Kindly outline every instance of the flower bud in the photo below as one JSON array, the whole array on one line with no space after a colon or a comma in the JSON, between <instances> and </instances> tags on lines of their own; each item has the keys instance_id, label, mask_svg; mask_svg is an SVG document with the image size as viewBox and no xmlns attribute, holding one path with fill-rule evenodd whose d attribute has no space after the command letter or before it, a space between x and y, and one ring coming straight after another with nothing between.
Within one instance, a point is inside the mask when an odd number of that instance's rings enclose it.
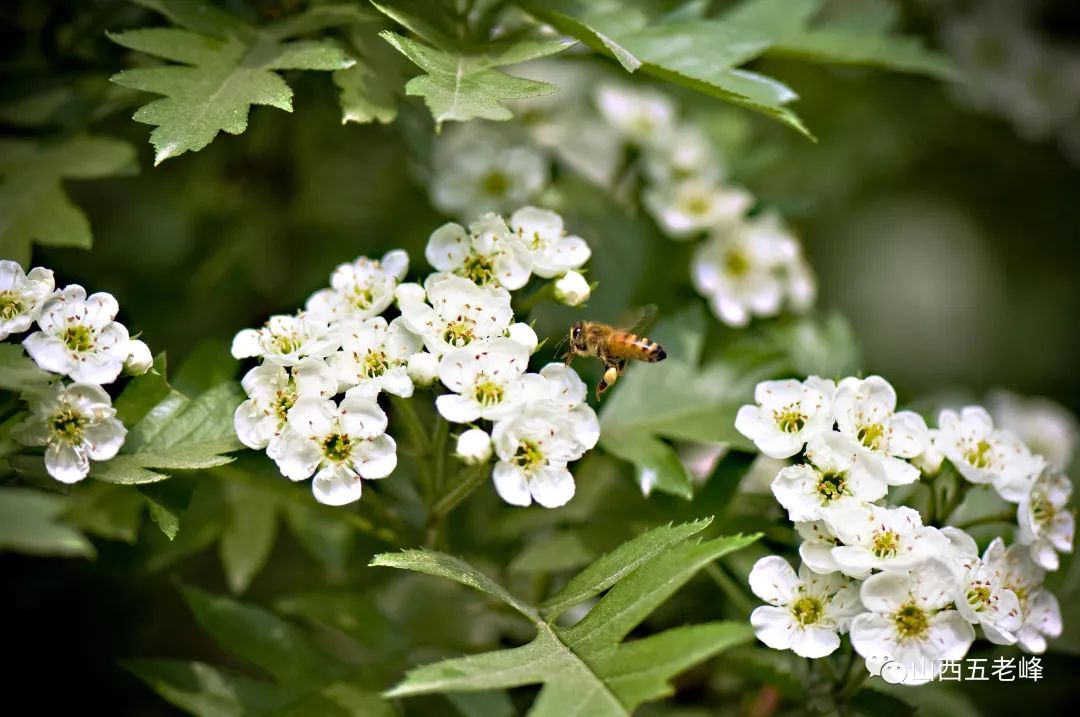
<instances>
[{"instance_id":1,"label":"flower bud","mask_svg":"<svg viewBox=\"0 0 1080 717\"><path fill-rule=\"evenodd\" d=\"M560 302L569 306L577 306L588 300L590 296L590 285L580 272L570 271L555 282L554 290L556 299Z\"/></svg>"},{"instance_id":2,"label":"flower bud","mask_svg":"<svg viewBox=\"0 0 1080 717\"><path fill-rule=\"evenodd\" d=\"M146 374L153 366L153 357L146 343L140 340L136 339L129 342L129 353L124 364L124 372L131 376Z\"/></svg>"},{"instance_id":3,"label":"flower bud","mask_svg":"<svg viewBox=\"0 0 1080 717\"><path fill-rule=\"evenodd\" d=\"M422 387L427 387L432 385L436 381L438 374L439 363L437 358L433 354L426 352L419 352L409 357L406 370L408 375L415 385Z\"/></svg>"},{"instance_id":4,"label":"flower bud","mask_svg":"<svg viewBox=\"0 0 1080 717\"><path fill-rule=\"evenodd\" d=\"M530 355L534 353L538 346L539 341L537 335L531 326L525 323L518 322L509 326L507 330L510 339L526 347Z\"/></svg>"},{"instance_id":5,"label":"flower bud","mask_svg":"<svg viewBox=\"0 0 1080 717\"><path fill-rule=\"evenodd\" d=\"M492 442L490 436L483 430L474 428L463 432L457 440L455 455L466 464L475 465L486 462L492 456Z\"/></svg>"},{"instance_id":6,"label":"flower bud","mask_svg":"<svg viewBox=\"0 0 1080 717\"><path fill-rule=\"evenodd\" d=\"M398 285L395 290L395 298L399 306L403 303L418 302L424 302L426 298L426 294L424 288L419 284L410 282Z\"/></svg>"},{"instance_id":7,"label":"flower bud","mask_svg":"<svg viewBox=\"0 0 1080 717\"><path fill-rule=\"evenodd\" d=\"M928 477L933 476L940 472L945 456L931 440L924 452L917 456L911 459L911 463L922 472L923 475Z\"/></svg>"}]
</instances>

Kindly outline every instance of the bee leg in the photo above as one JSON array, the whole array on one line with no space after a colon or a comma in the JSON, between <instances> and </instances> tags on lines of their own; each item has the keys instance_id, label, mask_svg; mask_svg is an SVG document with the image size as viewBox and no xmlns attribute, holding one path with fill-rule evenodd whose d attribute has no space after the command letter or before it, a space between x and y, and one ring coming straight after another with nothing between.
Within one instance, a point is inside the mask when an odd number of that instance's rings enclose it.
<instances>
[{"instance_id":1,"label":"bee leg","mask_svg":"<svg viewBox=\"0 0 1080 717\"><path fill-rule=\"evenodd\" d=\"M601 379L597 385L596 392L597 401L601 399L606 390L616 382L626 362L616 362L607 364L605 371Z\"/></svg>"}]
</instances>

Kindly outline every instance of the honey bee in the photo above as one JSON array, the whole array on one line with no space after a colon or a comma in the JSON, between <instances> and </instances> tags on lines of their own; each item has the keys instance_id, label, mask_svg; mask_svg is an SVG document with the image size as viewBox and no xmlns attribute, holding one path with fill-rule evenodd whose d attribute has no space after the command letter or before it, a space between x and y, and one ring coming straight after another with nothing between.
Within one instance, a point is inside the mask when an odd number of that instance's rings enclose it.
<instances>
[{"instance_id":1,"label":"honey bee","mask_svg":"<svg viewBox=\"0 0 1080 717\"><path fill-rule=\"evenodd\" d=\"M652 363L664 360L667 356L666 352L659 344L628 329L624 330L600 322L586 321L577 321L571 327L568 337L568 347L564 362L569 366L575 356L591 356L600 360L606 370L595 388L598 401L607 389L614 384L625 368L627 361L634 360ZM650 311L634 325L643 325L651 315Z\"/></svg>"}]
</instances>

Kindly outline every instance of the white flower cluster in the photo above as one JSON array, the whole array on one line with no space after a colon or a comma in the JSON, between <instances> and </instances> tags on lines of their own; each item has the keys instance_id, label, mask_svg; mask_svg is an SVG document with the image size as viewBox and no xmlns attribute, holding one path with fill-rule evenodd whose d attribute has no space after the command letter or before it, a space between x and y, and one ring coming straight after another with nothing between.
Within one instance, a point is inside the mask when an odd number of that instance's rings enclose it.
<instances>
[{"instance_id":1,"label":"white flower cluster","mask_svg":"<svg viewBox=\"0 0 1080 717\"><path fill-rule=\"evenodd\" d=\"M75 483L88 476L91 461L107 461L115 456L125 440L126 429L117 417L110 396L101 386L115 382L123 371L132 375L146 373L152 366L152 358L146 343L130 337L127 328L115 320L119 307L114 297L104 291L87 296L84 287L75 284L57 290L52 270L38 267L27 273L14 261L0 260L0 340L31 331L22 341L23 348L41 369L56 375L56 380L22 395L29 405L30 416L12 430L12 436L23 445L44 447L44 462L49 475L63 483Z\"/></svg>"},{"instance_id":2,"label":"white flower cluster","mask_svg":"<svg viewBox=\"0 0 1080 717\"><path fill-rule=\"evenodd\" d=\"M976 4L969 12L950 11L942 24L942 42L963 70L965 79L954 88L957 98L969 106L1002 116L1013 125L1018 134L1031 142L1057 137L1076 161L1080 160L1080 55L1073 49L1056 43L1037 27L1029 15L1035 3L991 1Z\"/></svg>"},{"instance_id":3,"label":"white flower cluster","mask_svg":"<svg viewBox=\"0 0 1080 717\"><path fill-rule=\"evenodd\" d=\"M751 193L726 181L725 169L707 135L696 125L679 121L677 109L672 99L658 92L626 85L602 84L596 91L596 102L601 114L627 143L640 149L644 186L642 202L668 238L683 241L706 237L695 253L691 267L692 281L697 291L707 298L714 314L725 324L738 327L747 325L753 317L774 317L787 306L797 312L811 307L816 297L816 281L802 254L800 243L775 214L747 217L755 201Z\"/></svg>"},{"instance_id":4,"label":"white flower cluster","mask_svg":"<svg viewBox=\"0 0 1080 717\"><path fill-rule=\"evenodd\" d=\"M816 281L796 238L773 213L747 217L755 201L750 193L725 181L725 169L710 139L697 125L679 120L675 102L657 91L606 81L579 67L568 72L559 61L541 61L523 66L524 76L558 83L561 92L513 104L522 125L516 138L513 128L487 126L475 122L448 130L437 142L430 188L433 205L455 216L472 216L487 211L504 211L525 202L543 200L554 159L614 193L618 168L629 147L640 152L640 172L645 184L640 199L666 236L681 241L703 238L690 267L694 286L709 302L713 313L728 326L746 326L753 317L772 317L786 308L803 312L816 300ZM573 305L587 295L585 279L572 274L557 287L559 299Z\"/></svg>"},{"instance_id":5,"label":"white flower cluster","mask_svg":"<svg viewBox=\"0 0 1080 717\"><path fill-rule=\"evenodd\" d=\"M1047 638L1061 634L1061 616L1057 601L1043 586L1045 571L1058 568L1057 553L1072 550L1073 516L1066 508L1072 484L1009 431L995 426L987 410L978 407L942 411L934 430L916 413L896 410L897 398L892 386L881 377L847 378L838 383L812 376L804 380L767 381L757 385L754 404L741 407L735 427L770 458L799 460L777 472L770 487L802 539L798 574L781 556L762 558L751 571L750 588L769 605L757 608L750 618L759 639L771 647L815 658L833 653L845 633L872 673L890 660L906 665L909 684L929 680L929 667L941 659L961 659L975 639L975 626L994 644L1017 644L1028 652L1043 652ZM909 506L887 504L891 486L910 486L926 476L925 486L931 493L946 459L968 483L991 485L1004 500L1018 504L1016 542L1008 548L999 536L979 556L974 539L958 527L925 525L922 514Z\"/></svg>"},{"instance_id":6,"label":"white flower cluster","mask_svg":"<svg viewBox=\"0 0 1080 717\"><path fill-rule=\"evenodd\" d=\"M449 422L472 425L458 439L457 456L468 464L486 463L495 452L494 482L497 492L510 504L558 506L572 498L575 484L566 466L594 446L600 433L596 413L584 403L585 385L572 369L552 363L538 373L527 372L529 358L539 341L530 325L514 321L510 291L523 287L532 276L563 281L588 260L591 251L580 237L566 235L561 216L532 207L520 208L507 220L489 212L466 228L450 222L432 233L424 255L436 271L419 283L400 283L408 271L408 255L396 249L377 261L363 258L336 268L329 288L316 292L296 316L272 316L263 328L240 331L233 341L233 356L263 360L241 382L249 397L236 411L235 422L239 439L252 448L265 449L284 475L296 481L314 477L313 492L318 501L337 506L360 499L362 480L387 477L396 467L396 443L387 432L387 417L377 402L381 391L408 399L417 387L431 387L437 380L451 392L436 397L436 409ZM389 320L382 315L395 301L400 315ZM478 427L481 421L492 423L491 433Z\"/></svg>"}]
</instances>

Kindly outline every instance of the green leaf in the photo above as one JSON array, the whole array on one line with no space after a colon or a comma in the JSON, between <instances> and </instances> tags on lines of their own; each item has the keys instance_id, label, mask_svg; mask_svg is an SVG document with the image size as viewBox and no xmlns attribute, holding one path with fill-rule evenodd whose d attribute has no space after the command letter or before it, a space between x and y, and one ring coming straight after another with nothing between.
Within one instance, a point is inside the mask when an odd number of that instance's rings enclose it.
<instances>
[{"instance_id":1,"label":"green leaf","mask_svg":"<svg viewBox=\"0 0 1080 717\"><path fill-rule=\"evenodd\" d=\"M888 34L881 23L835 21L811 25L822 5L821 0L749 0L716 17L667 11L667 3L627 0L539 0L525 4L531 13L566 34L576 37L597 51L614 57L629 73L639 71L772 117L812 139L810 132L786 105L798 98L796 93L779 81L744 69L746 63L764 55L835 64L871 66L950 79L957 73L948 58L925 49L918 39Z\"/></svg>"},{"instance_id":2,"label":"green leaf","mask_svg":"<svg viewBox=\"0 0 1080 717\"><path fill-rule=\"evenodd\" d=\"M119 455L107 462L92 464L90 476L110 483L133 484L148 483L166 479L168 475L158 471L171 470L194 470L223 465L234 460L225 454L241 448L233 428L233 414L242 399L238 386L231 381L220 385L192 399L173 389L129 429L129 433ZM145 384L141 384L133 390L143 393Z\"/></svg>"},{"instance_id":3,"label":"green leaf","mask_svg":"<svg viewBox=\"0 0 1080 717\"><path fill-rule=\"evenodd\" d=\"M485 593L503 602L534 622L539 620L535 610L524 604L491 579L461 559L438 552L420 549L414 549L393 553L383 553L375 555L369 565L373 567L392 567L450 579Z\"/></svg>"},{"instance_id":4,"label":"green leaf","mask_svg":"<svg viewBox=\"0 0 1080 717\"><path fill-rule=\"evenodd\" d=\"M123 665L172 704L191 714L206 717L229 715L252 717L275 715L322 715L326 717L357 715L380 717L393 714L391 707L364 685L363 669L331 657L317 648L299 628L265 610L187 588L183 594L199 623L221 646L272 677L273 681L202 663L171 660L130 660Z\"/></svg>"},{"instance_id":5,"label":"green leaf","mask_svg":"<svg viewBox=\"0 0 1080 717\"><path fill-rule=\"evenodd\" d=\"M575 37L599 52L612 55L629 72L639 71L769 116L789 126L808 137L812 136L797 116L784 106L797 98L796 93L778 81L737 67L761 55L771 42L768 35L710 19L685 20L674 18L666 22L652 17L643 10L613 2L589 3L579 0L559 0L555 2L532 2L527 5L530 12L562 32Z\"/></svg>"},{"instance_id":6,"label":"green leaf","mask_svg":"<svg viewBox=\"0 0 1080 717\"><path fill-rule=\"evenodd\" d=\"M525 646L446 660L411 670L386 696L399 697L440 692L486 691L540 683L544 686L529 713L532 717L552 717L568 714L586 714L601 717L626 717L641 703L671 694L670 678L733 645L752 640L752 630L744 623L713 623L683 627L623 644L622 640L656 608L703 567L719 557L753 542L757 536L721 538L700 543L682 543L691 535L707 526L708 520L658 529L603 557L572 583L566 595L561 593L547 602L547 617L610 586L610 590L579 623L564 629L547 620L536 621L537 636ZM394 560L394 566L414 568L430 574L441 574L492 594L504 592L477 578L475 569L449 556L427 553ZM620 559L631 563L620 570ZM386 564L379 555L373 564Z\"/></svg>"},{"instance_id":7,"label":"green leaf","mask_svg":"<svg viewBox=\"0 0 1080 717\"><path fill-rule=\"evenodd\" d=\"M748 0L723 16L723 20L740 30L760 32L772 38L765 55L832 64L861 65L897 71L928 75L944 79L958 79L957 67L945 56L928 50L918 38L888 34L888 27L879 21L872 25L863 21L850 23L841 18L811 27L809 21L818 13L822 0Z\"/></svg>"},{"instance_id":8,"label":"green leaf","mask_svg":"<svg viewBox=\"0 0 1080 717\"><path fill-rule=\"evenodd\" d=\"M557 53L570 46L566 41L522 41L507 48L482 54L460 54L443 51L412 40L391 31L379 33L389 43L426 73L410 80L405 87L407 94L424 97L438 128L444 121L465 121L476 118L495 120L509 120L514 116L503 102L548 94L557 90L556 85L512 76L494 69L499 66L519 63Z\"/></svg>"},{"instance_id":9,"label":"green leaf","mask_svg":"<svg viewBox=\"0 0 1080 717\"><path fill-rule=\"evenodd\" d=\"M139 486L138 489L146 501L151 519L162 531L170 541L176 538L180 525L180 515L190 506L193 490L193 485L176 481L169 481L162 483L153 483Z\"/></svg>"},{"instance_id":10,"label":"green leaf","mask_svg":"<svg viewBox=\"0 0 1080 717\"><path fill-rule=\"evenodd\" d=\"M18 392L48 383L56 378L56 376L40 369L32 359L26 355L20 343L0 343L0 389Z\"/></svg>"},{"instance_id":11,"label":"green leaf","mask_svg":"<svg viewBox=\"0 0 1080 717\"><path fill-rule=\"evenodd\" d=\"M333 72L333 81L340 91L340 102L342 110L342 125L350 122L361 123L379 122L384 124L392 122L398 114L392 93L381 81L378 73L365 62L358 61L351 68Z\"/></svg>"},{"instance_id":12,"label":"green leaf","mask_svg":"<svg viewBox=\"0 0 1080 717\"><path fill-rule=\"evenodd\" d=\"M85 215L65 194L62 185L63 179L91 179L122 174L132 174L137 170L134 147L124 141L103 136L79 135L61 141L45 142L9 139L0 140L0 255L27 265L30 260L32 242L47 246L91 248L92 238L89 223Z\"/></svg>"},{"instance_id":13,"label":"green leaf","mask_svg":"<svg viewBox=\"0 0 1080 717\"><path fill-rule=\"evenodd\" d=\"M686 540L707 527L713 520L709 518L679 525L669 525L656 528L623 544L613 551L601 557L572 579L555 595L547 599L540 606L542 615L547 619L555 619L567 609L604 591L662 552Z\"/></svg>"},{"instance_id":14,"label":"green leaf","mask_svg":"<svg viewBox=\"0 0 1080 717\"><path fill-rule=\"evenodd\" d=\"M354 62L332 41L283 41L289 33L307 31L307 23L258 30L215 10L215 28L207 27L204 13L193 13L180 2L146 3L192 29L168 28L146 28L108 34L109 38L124 47L177 63L122 71L111 79L123 86L164 96L140 108L132 119L155 126L150 139L155 148L155 164L185 152L202 150L222 131L236 135L245 131L251 105L268 105L287 111L292 111L292 90L276 71L285 70L343 70Z\"/></svg>"},{"instance_id":15,"label":"green leaf","mask_svg":"<svg viewBox=\"0 0 1080 717\"><path fill-rule=\"evenodd\" d=\"M229 587L235 593L244 592L267 561L276 539L278 523L276 497L238 482L226 481L222 487L225 497L229 518L219 545L219 553Z\"/></svg>"},{"instance_id":16,"label":"green leaf","mask_svg":"<svg viewBox=\"0 0 1080 717\"><path fill-rule=\"evenodd\" d=\"M94 557L95 550L87 538L78 530L62 521L62 517L68 506L66 499L62 496L31 489L2 487L0 491L0 550L8 550L36 555L55 556Z\"/></svg>"}]
</instances>

